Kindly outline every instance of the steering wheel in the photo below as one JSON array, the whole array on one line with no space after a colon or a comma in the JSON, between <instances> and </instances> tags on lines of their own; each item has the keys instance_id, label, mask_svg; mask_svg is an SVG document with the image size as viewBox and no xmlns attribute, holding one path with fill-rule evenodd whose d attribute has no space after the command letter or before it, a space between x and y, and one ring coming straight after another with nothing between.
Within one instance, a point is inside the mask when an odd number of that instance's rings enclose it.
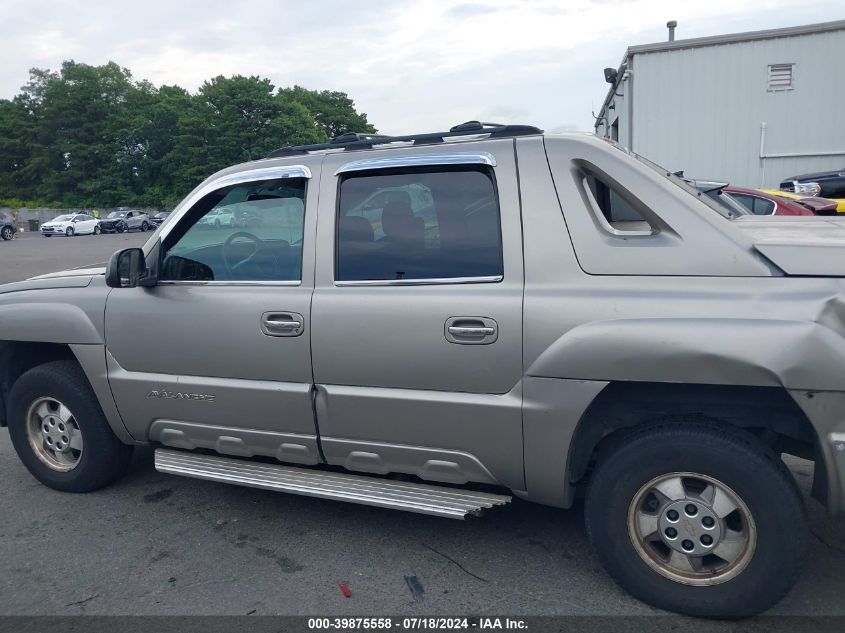
<instances>
[{"instance_id":1,"label":"steering wheel","mask_svg":"<svg viewBox=\"0 0 845 633\"><path fill-rule=\"evenodd\" d=\"M272 274L273 271L269 271L263 270L264 266L256 258L258 254L265 250L265 243L258 237L251 233L244 231L239 231L230 235L223 244L221 253L224 265L229 275L235 276L241 268L251 263L253 263L262 274ZM253 251L245 257L233 263L231 260L231 254L232 245L238 238L245 238L249 240L253 243ZM267 250L274 267L278 269L278 262L272 251Z\"/></svg>"}]
</instances>

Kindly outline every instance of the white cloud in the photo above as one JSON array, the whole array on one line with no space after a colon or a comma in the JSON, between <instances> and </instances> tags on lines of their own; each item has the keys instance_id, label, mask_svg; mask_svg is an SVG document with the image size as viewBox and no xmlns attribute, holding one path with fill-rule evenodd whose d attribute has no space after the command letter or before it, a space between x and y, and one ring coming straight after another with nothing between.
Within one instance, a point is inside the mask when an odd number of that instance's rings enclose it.
<instances>
[{"instance_id":1,"label":"white cloud","mask_svg":"<svg viewBox=\"0 0 845 633\"><path fill-rule=\"evenodd\" d=\"M770 0L763 4L749 0L631 0L618 2L593 0L494 0L457 2L445 0L370 0L354 3L341 0L244 0L234 3L218 0L120 2L116 0L60 1L4 0L0 13L0 97L11 97L26 80L29 67L57 68L64 58L98 65L111 60L131 69L136 77L196 89L204 80L220 74L257 74L271 78L279 87L298 83L310 88L344 90L383 132L394 133L440 129L474 117L533 123L550 129L591 128L590 108L600 104L606 91L601 72L603 67L617 65L627 45L664 39L666 19L679 20L678 37L690 37L835 19L838 3L831 0Z\"/></svg>"}]
</instances>

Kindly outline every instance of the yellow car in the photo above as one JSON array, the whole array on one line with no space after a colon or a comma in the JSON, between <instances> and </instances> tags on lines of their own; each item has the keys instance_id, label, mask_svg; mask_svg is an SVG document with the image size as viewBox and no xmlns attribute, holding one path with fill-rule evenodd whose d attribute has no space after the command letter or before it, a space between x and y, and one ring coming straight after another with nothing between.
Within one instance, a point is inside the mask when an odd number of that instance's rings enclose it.
<instances>
[{"instance_id":1,"label":"yellow car","mask_svg":"<svg viewBox=\"0 0 845 633\"><path fill-rule=\"evenodd\" d=\"M774 189L760 189L761 192L766 193L770 195L774 195L793 200L799 200L808 197L803 195L793 193ZM830 200L837 203L836 209L837 213L845 213L845 198L831 198Z\"/></svg>"}]
</instances>

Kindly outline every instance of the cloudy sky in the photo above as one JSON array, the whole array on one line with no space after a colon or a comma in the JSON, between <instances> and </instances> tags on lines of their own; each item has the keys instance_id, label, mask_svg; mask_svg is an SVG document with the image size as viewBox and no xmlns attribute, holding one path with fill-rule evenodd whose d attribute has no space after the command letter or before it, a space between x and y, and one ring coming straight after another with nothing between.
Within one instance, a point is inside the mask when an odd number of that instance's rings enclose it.
<instances>
[{"instance_id":1,"label":"cloudy sky","mask_svg":"<svg viewBox=\"0 0 845 633\"><path fill-rule=\"evenodd\" d=\"M156 84L177 84L194 91L205 79L221 74L256 74L270 78L278 86L299 85L347 92L382 132L393 134L440 130L469 119L530 123L555 131L592 128L591 110L599 108L607 90L601 69L619 64L626 46L666 40L666 20L677 19L678 39L826 21L845 18L843 0L308 0L53 0L0 0L0 98L11 98L27 80L29 67L57 69L64 58L97 65L112 60Z\"/></svg>"}]
</instances>

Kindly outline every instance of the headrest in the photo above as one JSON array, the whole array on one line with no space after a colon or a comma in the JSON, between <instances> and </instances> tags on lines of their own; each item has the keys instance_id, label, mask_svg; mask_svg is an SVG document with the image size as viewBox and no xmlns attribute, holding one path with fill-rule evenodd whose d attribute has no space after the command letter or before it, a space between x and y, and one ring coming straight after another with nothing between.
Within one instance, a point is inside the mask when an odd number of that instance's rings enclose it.
<instances>
[{"instance_id":1,"label":"headrest","mask_svg":"<svg viewBox=\"0 0 845 633\"><path fill-rule=\"evenodd\" d=\"M382 211L382 229L386 235L404 234L409 232L413 227L415 223L415 218L409 202L400 199L388 202L384 207Z\"/></svg>"},{"instance_id":2,"label":"headrest","mask_svg":"<svg viewBox=\"0 0 845 633\"><path fill-rule=\"evenodd\" d=\"M369 242L374 242L374 231L372 226L368 220L361 216L342 216L340 223L340 239L344 241Z\"/></svg>"}]
</instances>

